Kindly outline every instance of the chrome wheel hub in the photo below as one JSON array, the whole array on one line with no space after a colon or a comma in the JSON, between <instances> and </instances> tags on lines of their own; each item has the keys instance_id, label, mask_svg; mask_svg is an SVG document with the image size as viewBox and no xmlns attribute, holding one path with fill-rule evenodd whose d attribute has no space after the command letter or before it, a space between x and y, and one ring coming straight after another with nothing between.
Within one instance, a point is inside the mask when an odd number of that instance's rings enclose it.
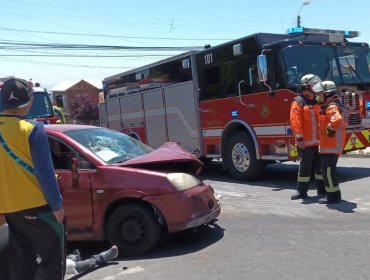
<instances>
[{"instance_id":1,"label":"chrome wheel hub","mask_svg":"<svg viewBox=\"0 0 370 280\"><path fill-rule=\"evenodd\" d=\"M239 172L243 172L247 171L250 164L250 157L249 152L247 148L244 144L240 143L238 143L233 147L232 152L232 161L234 166Z\"/></svg>"}]
</instances>

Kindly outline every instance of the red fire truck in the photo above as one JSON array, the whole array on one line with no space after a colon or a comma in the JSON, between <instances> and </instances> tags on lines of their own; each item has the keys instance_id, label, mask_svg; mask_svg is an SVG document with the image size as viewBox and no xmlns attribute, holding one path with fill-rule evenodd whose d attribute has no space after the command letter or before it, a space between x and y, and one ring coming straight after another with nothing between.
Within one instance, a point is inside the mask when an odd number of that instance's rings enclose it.
<instances>
[{"instance_id":1,"label":"red fire truck","mask_svg":"<svg viewBox=\"0 0 370 280\"><path fill-rule=\"evenodd\" d=\"M352 42L347 39L357 37L359 32L298 28L290 29L288 34L278 34L258 33L213 47L208 47L200 51L192 51L132 70L105 78L103 82L105 101L100 105L102 125L124 132L156 148L166 141L178 141L187 149L199 157L206 160L221 158L224 167L229 170L234 177L240 180L253 180L263 173L265 164L278 161L297 160L297 154L289 120L289 111L291 103L299 89L300 79L305 74L312 73L320 76L322 80L333 80L340 90L348 121L347 135L344 152L370 147L370 64L369 44Z\"/></svg>"}]
</instances>

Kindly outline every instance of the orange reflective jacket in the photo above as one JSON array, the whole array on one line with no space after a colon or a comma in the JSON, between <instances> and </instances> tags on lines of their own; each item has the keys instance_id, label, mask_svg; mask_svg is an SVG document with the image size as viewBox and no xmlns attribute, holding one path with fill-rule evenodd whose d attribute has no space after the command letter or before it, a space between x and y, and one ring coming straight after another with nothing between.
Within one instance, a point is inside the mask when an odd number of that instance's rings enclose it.
<instances>
[{"instance_id":1,"label":"orange reflective jacket","mask_svg":"<svg viewBox=\"0 0 370 280\"><path fill-rule=\"evenodd\" d=\"M293 101L291 105L290 112L290 122L293 133L296 139L303 138L303 142L300 142L306 146L316 146L319 144L318 135L318 119L320 111L320 107L315 100L310 100L302 96L297 96Z\"/></svg>"},{"instance_id":2,"label":"orange reflective jacket","mask_svg":"<svg viewBox=\"0 0 370 280\"><path fill-rule=\"evenodd\" d=\"M319 153L324 154L342 154L343 148L345 141L345 137L346 119L343 113L343 110L339 100L337 100L330 103L326 106L324 106L319 119L319 136L320 140L319 145ZM334 136L330 137L328 136L327 131L328 128L335 132Z\"/></svg>"}]
</instances>

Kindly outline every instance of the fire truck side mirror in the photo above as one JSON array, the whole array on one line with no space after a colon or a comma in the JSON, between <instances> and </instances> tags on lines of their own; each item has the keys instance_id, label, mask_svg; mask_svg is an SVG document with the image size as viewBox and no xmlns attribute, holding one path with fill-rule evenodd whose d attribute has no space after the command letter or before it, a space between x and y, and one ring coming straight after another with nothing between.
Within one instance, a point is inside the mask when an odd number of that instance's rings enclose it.
<instances>
[{"instance_id":1,"label":"fire truck side mirror","mask_svg":"<svg viewBox=\"0 0 370 280\"><path fill-rule=\"evenodd\" d=\"M264 82L268 81L267 80L268 74L267 63L266 56L262 54L257 57L257 65L258 75L259 81Z\"/></svg>"}]
</instances>

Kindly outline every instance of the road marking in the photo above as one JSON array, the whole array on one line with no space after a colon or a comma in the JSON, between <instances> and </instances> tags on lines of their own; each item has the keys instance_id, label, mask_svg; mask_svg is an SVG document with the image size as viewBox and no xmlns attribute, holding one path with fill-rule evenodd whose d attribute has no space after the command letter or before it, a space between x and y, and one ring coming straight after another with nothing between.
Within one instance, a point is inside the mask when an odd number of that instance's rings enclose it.
<instances>
[{"instance_id":1,"label":"road marking","mask_svg":"<svg viewBox=\"0 0 370 280\"><path fill-rule=\"evenodd\" d=\"M247 196L239 192L233 192L227 191L219 190L216 192L222 195L233 197L244 197Z\"/></svg>"},{"instance_id":2,"label":"road marking","mask_svg":"<svg viewBox=\"0 0 370 280\"><path fill-rule=\"evenodd\" d=\"M104 278L101 279L104 280L108 280L117 279L118 277L130 274L132 274L144 271L144 269L142 267L138 266L136 267L124 270L114 275L108 276Z\"/></svg>"}]
</instances>

